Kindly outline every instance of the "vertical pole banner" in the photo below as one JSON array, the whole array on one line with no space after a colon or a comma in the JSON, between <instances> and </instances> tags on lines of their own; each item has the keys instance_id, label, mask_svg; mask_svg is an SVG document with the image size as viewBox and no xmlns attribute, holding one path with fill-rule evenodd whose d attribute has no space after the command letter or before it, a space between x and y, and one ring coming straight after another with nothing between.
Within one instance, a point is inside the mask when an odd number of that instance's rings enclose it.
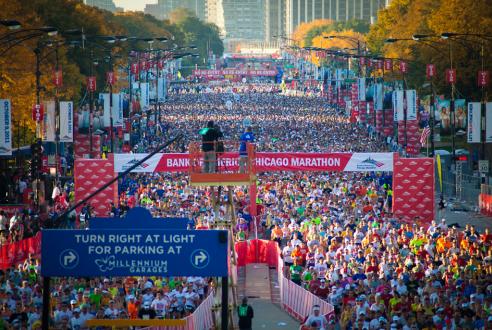
<instances>
[{"instance_id":1,"label":"vertical pole banner","mask_svg":"<svg viewBox=\"0 0 492 330\"><path fill-rule=\"evenodd\" d=\"M392 71L393 69L393 64L392 59L385 59L384 62L384 70L388 71Z\"/></svg>"},{"instance_id":2,"label":"vertical pole banner","mask_svg":"<svg viewBox=\"0 0 492 330\"><path fill-rule=\"evenodd\" d=\"M158 102L164 102L166 98L165 88L166 89L165 79L164 77L160 77L158 78L157 89L157 94Z\"/></svg>"},{"instance_id":3,"label":"vertical pole banner","mask_svg":"<svg viewBox=\"0 0 492 330\"><path fill-rule=\"evenodd\" d=\"M416 90L406 90L406 95L407 115L407 119L408 121L413 120L417 120L417 99Z\"/></svg>"},{"instance_id":4,"label":"vertical pole banner","mask_svg":"<svg viewBox=\"0 0 492 330\"><path fill-rule=\"evenodd\" d=\"M492 102L487 102L486 105L486 121L485 125L486 139L485 143L492 143Z\"/></svg>"},{"instance_id":5,"label":"vertical pole banner","mask_svg":"<svg viewBox=\"0 0 492 330\"><path fill-rule=\"evenodd\" d=\"M60 142L73 142L73 102L69 101L61 101L60 104Z\"/></svg>"},{"instance_id":6,"label":"vertical pole banner","mask_svg":"<svg viewBox=\"0 0 492 330\"><path fill-rule=\"evenodd\" d=\"M426 69L426 76L428 80L429 80L435 76L435 70L436 72L435 65L433 64L427 64Z\"/></svg>"},{"instance_id":7,"label":"vertical pole banner","mask_svg":"<svg viewBox=\"0 0 492 330\"><path fill-rule=\"evenodd\" d=\"M383 84L379 83L374 85L374 107L376 111L382 111L383 109L383 100L384 96L383 89Z\"/></svg>"},{"instance_id":8,"label":"vertical pole banner","mask_svg":"<svg viewBox=\"0 0 492 330\"><path fill-rule=\"evenodd\" d=\"M396 122L405 120L404 119L404 106L403 101L404 103L404 97L403 90L397 90L393 92L392 98L393 100L394 120Z\"/></svg>"},{"instance_id":9,"label":"vertical pole banner","mask_svg":"<svg viewBox=\"0 0 492 330\"><path fill-rule=\"evenodd\" d=\"M489 80L489 73L490 72L481 70L482 71L478 71L477 78L477 83L479 87L484 87L488 86Z\"/></svg>"},{"instance_id":10,"label":"vertical pole banner","mask_svg":"<svg viewBox=\"0 0 492 330\"><path fill-rule=\"evenodd\" d=\"M456 69L446 69L445 73L446 81L447 83L451 84L456 83Z\"/></svg>"},{"instance_id":11,"label":"vertical pole banner","mask_svg":"<svg viewBox=\"0 0 492 330\"><path fill-rule=\"evenodd\" d=\"M113 127L122 127L123 125L123 97L122 93L113 93L112 98L113 96L112 118L113 116Z\"/></svg>"},{"instance_id":12,"label":"vertical pole banner","mask_svg":"<svg viewBox=\"0 0 492 330\"><path fill-rule=\"evenodd\" d=\"M358 100L361 101L365 101L366 99L366 82L365 78L358 78Z\"/></svg>"},{"instance_id":13,"label":"vertical pole banner","mask_svg":"<svg viewBox=\"0 0 492 330\"><path fill-rule=\"evenodd\" d=\"M0 155L5 156L12 155L12 137L11 116L11 103L9 99L0 99Z\"/></svg>"},{"instance_id":14,"label":"vertical pole banner","mask_svg":"<svg viewBox=\"0 0 492 330\"><path fill-rule=\"evenodd\" d=\"M467 143L481 143L481 102L469 102L468 105L468 120Z\"/></svg>"},{"instance_id":15,"label":"vertical pole banner","mask_svg":"<svg viewBox=\"0 0 492 330\"><path fill-rule=\"evenodd\" d=\"M149 100L149 84L147 83L141 83L140 90L141 96L140 101L141 109L145 111L147 111L148 110L150 101Z\"/></svg>"},{"instance_id":16,"label":"vertical pole banner","mask_svg":"<svg viewBox=\"0 0 492 330\"><path fill-rule=\"evenodd\" d=\"M43 141L48 142L55 142L55 101L46 101L44 107L46 111L44 118L43 137Z\"/></svg>"},{"instance_id":17,"label":"vertical pole banner","mask_svg":"<svg viewBox=\"0 0 492 330\"><path fill-rule=\"evenodd\" d=\"M102 100L103 106L103 121L104 127L110 127L110 121L111 117L110 110L110 98L109 93L101 93L100 92L99 97L100 103ZM112 107L115 107L114 103ZM114 117L113 119L113 125L114 123Z\"/></svg>"}]
</instances>

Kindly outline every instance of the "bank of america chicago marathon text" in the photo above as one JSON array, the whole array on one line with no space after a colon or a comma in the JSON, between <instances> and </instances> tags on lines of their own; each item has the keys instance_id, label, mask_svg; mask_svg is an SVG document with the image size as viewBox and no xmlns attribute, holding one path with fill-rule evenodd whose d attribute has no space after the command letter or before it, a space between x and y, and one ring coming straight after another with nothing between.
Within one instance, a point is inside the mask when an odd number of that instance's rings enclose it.
<instances>
[{"instance_id":1,"label":"bank of america chicago marathon text","mask_svg":"<svg viewBox=\"0 0 492 330\"><path fill-rule=\"evenodd\" d=\"M256 160L256 166L263 167L281 166L288 167L334 167L332 166L341 167L341 159L332 157L329 158L325 157L314 157L310 158L296 157L271 157L273 158L259 156ZM180 168L189 166L189 158L169 158L165 160L167 168ZM218 160L219 166L231 167L238 166L238 158L224 157Z\"/></svg>"},{"instance_id":2,"label":"bank of america chicago marathon text","mask_svg":"<svg viewBox=\"0 0 492 330\"><path fill-rule=\"evenodd\" d=\"M172 255L179 255L184 244L193 244L195 241L195 234L103 234L78 234L74 236L77 244L87 245L88 254L103 255L109 254L116 255Z\"/></svg>"}]
</instances>

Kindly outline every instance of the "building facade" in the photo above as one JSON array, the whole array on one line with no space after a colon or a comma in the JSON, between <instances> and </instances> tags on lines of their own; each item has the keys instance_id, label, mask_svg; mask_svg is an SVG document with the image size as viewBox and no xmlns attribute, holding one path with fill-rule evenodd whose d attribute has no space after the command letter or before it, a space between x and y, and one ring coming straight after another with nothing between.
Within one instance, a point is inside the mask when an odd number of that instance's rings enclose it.
<instances>
[{"instance_id":1,"label":"building facade","mask_svg":"<svg viewBox=\"0 0 492 330\"><path fill-rule=\"evenodd\" d=\"M265 36L265 15L264 8L265 4L264 0L221 0L223 11L225 30L225 37L228 39L255 40L264 40Z\"/></svg>"},{"instance_id":2,"label":"building facade","mask_svg":"<svg viewBox=\"0 0 492 330\"><path fill-rule=\"evenodd\" d=\"M286 0L265 0L265 41L274 41L278 36L282 36L286 34Z\"/></svg>"},{"instance_id":3,"label":"building facade","mask_svg":"<svg viewBox=\"0 0 492 330\"><path fill-rule=\"evenodd\" d=\"M168 19L170 13L179 8L184 8L188 9L195 15L202 20L206 19L206 0L158 0L158 4L147 4L144 10L144 12L162 20L164 19Z\"/></svg>"},{"instance_id":4,"label":"building facade","mask_svg":"<svg viewBox=\"0 0 492 330\"><path fill-rule=\"evenodd\" d=\"M116 6L113 0L83 0L86 5L113 12L122 11L123 11L123 9Z\"/></svg>"}]
</instances>

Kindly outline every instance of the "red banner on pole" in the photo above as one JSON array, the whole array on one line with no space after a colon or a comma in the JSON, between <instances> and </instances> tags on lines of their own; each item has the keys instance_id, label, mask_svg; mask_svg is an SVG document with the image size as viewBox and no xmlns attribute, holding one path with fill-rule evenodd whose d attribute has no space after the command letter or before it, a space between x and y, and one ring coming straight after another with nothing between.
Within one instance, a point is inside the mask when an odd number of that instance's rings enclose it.
<instances>
[{"instance_id":1,"label":"red banner on pole","mask_svg":"<svg viewBox=\"0 0 492 330\"><path fill-rule=\"evenodd\" d=\"M478 86L480 87L484 87L488 86L489 82L489 71L481 70L479 71L478 72L477 78Z\"/></svg>"},{"instance_id":2,"label":"red banner on pole","mask_svg":"<svg viewBox=\"0 0 492 330\"><path fill-rule=\"evenodd\" d=\"M114 85L116 82L116 77L114 72L111 71L106 73L107 83L111 85Z\"/></svg>"},{"instance_id":3,"label":"red banner on pole","mask_svg":"<svg viewBox=\"0 0 492 330\"><path fill-rule=\"evenodd\" d=\"M138 75L139 71L139 64L137 63L132 63L131 66L131 73L135 75Z\"/></svg>"},{"instance_id":4,"label":"red banner on pole","mask_svg":"<svg viewBox=\"0 0 492 330\"><path fill-rule=\"evenodd\" d=\"M365 60L367 60L363 57L362 56L359 60L361 66L365 66L366 62Z\"/></svg>"},{"instance_id":5,"label":"red banner on pole","mask_svg":"<svg viewBox=\"0 0 492 330\"><path fill-rule=\"evenodd\" d=\"M158 64L158 69L162 70L164 67L164 60L159 60L157 64Z\"/></svg>"},{"instance_id":6,"label":"red banner on pole","mask_svg":"<svg viewBox=\"0 0 492 330\"><path fill-rule=\"evenodd\" d=\"M452 84L456 82L456 69L446 69L446 74L445 72L446 78L446 82L450 84Z\"/></svg>"},{"instance_id":7,"label":"red banner on pole","mask_svg":"<svg viewBox=\"0 0 492 330\"><path fill-rule=\"evenodd\" d=\"M53 84L57 87L61 87L63 84L63 76L61 68L60 70L53 70Z\"/></svg>"},{"instance_id":8,"label":"red banner on pole","mask_svg":"<svg viewBox=\"0 0 492 330\"><path fill-rule=\"evenodd\" d=\"M143 59L140 63L140 70L145 71L148 69L148 62L144 60Z\"/></svg>"},{"instance_id":9,"label":"red banner on pole","mask_svg":"<svg viewBox=\"0 0 492 330\"><path fill-rule=\"evenodd\" d=\"M435 75L435 70L436 72L435 65L433 64L427 64L426 69L426 74L428 81L431 77L432 79Z\"/></svg>"},{"instance_id":10,"label":"red banner on pole","mask_svg":"<svg viewBox=\"0 0 492 330\"><path fill-rule=\"evenodd\" d=\"M39 122L43 121L44 117L44 109L42 104L37 104L33 106L32 111L32 119L37 122Z\"/></svg>"},{"instance_id":11,"label":"red banner on pole","mask_svg":"<svg viewBox=\"0 0 492 330\"><path fill-rule=\"evenodd\" d=\"M90 92L95 92L96 90L96 77L94 76L91 76L87 77L87 90Z\"/></svg>"},{"instance_id":12,"label":"red banner on pole","mask_svg":"<svg viewBox=\"0 0 492 330\"><path fill-rule=\"evenodd\" d=\"M385 59L384 62L384 69L387 71L392 71L393 69L393 64L391 59Z\"/></svg>"},{"instance_id":13,"label":"red banner on pole","mask_svg":"<svg viewBox=\"0 0 492 330\"><path fill-rule=\"evenodd\" d=\"M408 69L408 66L406 62L402 61L399 64L399 68L402 73L407 73Z\"/></svg>"}]
</instances>

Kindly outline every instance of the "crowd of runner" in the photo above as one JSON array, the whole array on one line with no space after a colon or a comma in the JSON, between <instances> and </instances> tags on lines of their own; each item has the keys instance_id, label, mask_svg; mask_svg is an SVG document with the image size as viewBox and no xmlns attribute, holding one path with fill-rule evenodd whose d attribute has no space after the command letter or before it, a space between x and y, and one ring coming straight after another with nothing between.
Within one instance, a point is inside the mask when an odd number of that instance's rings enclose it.
<instances>
[{"instance_id":1,"label":"crowd of runner","mask_svg":"<svg viewBox=\"0 0 492 330\"><path fill-rule=\"evenodd\" d=\"M448 227L444 220L427 228L399 224L390 212L392 200L391 177L384 174L360 173L259 173L258 184L259 224L265 228L267 237L280 243L285 266L284 271L293 281L311 291L335 306L335 317L328 322L327 327L346 329L482 329L491 328L492 296L492 234L478 233L471 227L462 232ZM133 129L131 152L149 152L172 136L183 134L185 139L170 147L166 152L185 152L191 141L199 141L198 131L212 119L226 140L237 140L248 126L252 125L257 151L356 152L387 151L387 144L364 127L355 125L320 98L281 95L272 85L240 85L234 86L193 86L173 91L160 109L160 120L137 121ZM153 278L64 279L54 283L52 293L54 327L58 329L79 329L87 318L179 318L193 311L214 284L202 278ZM186 175L181 173L129 174L119 182L119 205L112 206L111 215L120 216L131 207L142 206L150 210L155 217L176 216L190 218L190 228L207 229L215 222L225 219L227 194L223 193L218 208L214 208L211 189L189 187ZM0 325L22 323L32 330L39 326L41 300L41 280L39 274L39 260L33 257L17 268L0 273ZM232 193L238 217L237 239L245 239L253 219L248 213L249 197L247 187L235 187ZM70 197L57 198L69 202ZM0 214L0 226L4 221Z\"/></svg>"}]
</instances>

